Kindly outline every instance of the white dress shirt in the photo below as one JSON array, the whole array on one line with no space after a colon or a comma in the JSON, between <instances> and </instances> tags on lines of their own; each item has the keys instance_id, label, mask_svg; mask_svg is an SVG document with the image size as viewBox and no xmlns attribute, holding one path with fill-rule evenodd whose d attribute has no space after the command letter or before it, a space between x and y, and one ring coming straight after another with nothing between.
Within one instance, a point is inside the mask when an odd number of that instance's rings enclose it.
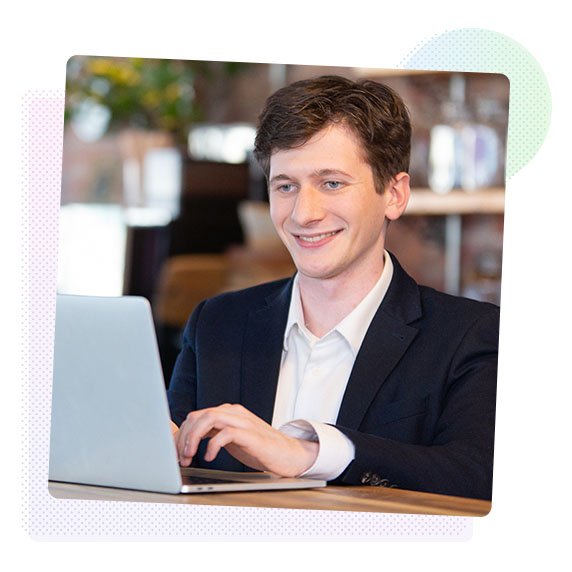
<instances>
[{"instance_id":1,"label":"white dress shirt","mask_svg":"<svg viewBox=\"0 0 572 572\"><path fill-rule=\"evenodd\" d=\"M273 416L272 425L290 436L319 442L319 453L314 465L301 476L330 480L340 475L355 456L355 448L350 439L330 424L335 424L342 400L357 354L371 322L388 289L393 273L393 267L390 256L384 251L384 268L379 280L353 311L321 338L314 336L305 326L297 275L295 276L284 340L282 357Z\"/></svg>"}]
</instances>

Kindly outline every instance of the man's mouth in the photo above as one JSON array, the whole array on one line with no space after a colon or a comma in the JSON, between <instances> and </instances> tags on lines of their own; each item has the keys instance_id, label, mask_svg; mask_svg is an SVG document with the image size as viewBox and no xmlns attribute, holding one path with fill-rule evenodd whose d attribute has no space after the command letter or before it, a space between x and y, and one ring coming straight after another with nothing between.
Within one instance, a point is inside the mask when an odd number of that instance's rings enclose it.
<instances>
[{"instance_id":1,"label":"man's mouth","mask_svg":"<svg viewBox=\"0 0 572 572\"><path fill-rule=\"evenodd\" d=\"M334 235L340 231L332 231L334 232L325 233L313 236L310 236L298 235L298 238L306 242L311 242L309 243L317 242L324 239Z\"/></svg>"},{"instance_id":2,"label":"man's mouth","mask_svg":"<svg viewBox=\"0 0 572 572\"><path fill-rule=\"evenodd\" d=\"M312 235L308 235L296 234L294 235L296 239L305 244L314 245L326 240L338 234L342 230L335 230L337 231L326 232L318 234Z\"/></svg>"}]
</instances>

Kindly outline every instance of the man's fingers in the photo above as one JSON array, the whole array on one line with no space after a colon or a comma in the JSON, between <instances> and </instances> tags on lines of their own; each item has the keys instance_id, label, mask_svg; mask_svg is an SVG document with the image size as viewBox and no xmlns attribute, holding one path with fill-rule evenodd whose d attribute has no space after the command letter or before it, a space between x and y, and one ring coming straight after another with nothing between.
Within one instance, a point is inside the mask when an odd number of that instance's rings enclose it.
<instances>
[{"instance_id":1,"label":"man's fingers","mask_svg":"<svg viewBox=\"0 0 572 572\"><path fill-rule=\"evenodd\" d=\"M298 440L284 435L250 412L242 406L225 404L221 406L192 412L181 426L176 439L179 461L182 466L188 466L197 453L200 441L205 438L210 438L203 458L208 462L212 462L223 447L234 457L250 467L260 470L266 470L287 476L293 476L301 473L312 465L317 455L317 444L313 444L313 450L306 450Z\"/></svg>"},{"instance_id":2,"label":"man's fingers","mask_svg":"<svg viewBox=\"0 0 572 572\"><path fill-rule=\"evenodd\" d=\"M247 411L241 407L226 404L219 407L194 411L189 414L179 430L176 441L178 454L180 463L184 466L188 465L197 452L200 441L205 438L212 438L217 435L226 427L245 428L249 427L249 418L243 414ZM207 460L213 460L215 456Z\"/></svg>"},{"instance_id":3,"label":"man's fingers","mask_svg":"<svg viewBox=\"0 0 572 572\"><path fill-rule=\"evenodd\" d=\"M219 453L220 449L231 443L239 444L239 435L240 431L232 427L227 427L217 432L214 436L210 438L204 457L207 462L213 461Z\"/></svg>"},{"instance_id":4,"label":"man's fingers","mask_svg":"<svg viewBox=\"0 0 572 572\"><path fill-rule=\"evenodd\" d=\"M203 415L196 415L200 412L194 412L188 415L185 421L182 425L177 436L177 446L178 454L182 464L188 462L196 454L200 440L205 437L210 429L208 426L209 420L208 413L206 410Z\"/></svg>"}]
</instances>

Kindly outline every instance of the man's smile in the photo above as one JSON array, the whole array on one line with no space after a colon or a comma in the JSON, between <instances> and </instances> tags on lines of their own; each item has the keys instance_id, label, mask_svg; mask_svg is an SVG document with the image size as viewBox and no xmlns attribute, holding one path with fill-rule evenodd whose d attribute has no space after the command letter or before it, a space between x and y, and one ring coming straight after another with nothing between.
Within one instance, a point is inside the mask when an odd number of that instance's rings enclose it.
<instances>
[{"instance_id":1,"label":"man's smile","mask_svg":"<svg viewBox=\"0 0 572 572\"><path fill-rule=\"evenodd\" d=\"M342 229L333 231L316 234L302 234L292 233L295 238L306 245L317 245L322 242L336 235L342 231Z\"/></svg>"}]
</instances>

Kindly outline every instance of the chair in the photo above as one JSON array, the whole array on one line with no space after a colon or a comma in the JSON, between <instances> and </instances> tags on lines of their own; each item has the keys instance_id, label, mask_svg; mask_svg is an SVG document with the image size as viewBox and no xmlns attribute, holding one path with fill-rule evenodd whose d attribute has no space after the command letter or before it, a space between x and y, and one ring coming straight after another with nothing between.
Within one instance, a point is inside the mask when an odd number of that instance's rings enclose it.
<instances>
[{"instance_id":1,"label":"chair","mask_svg":"<svg viewBox=\"0 0 572 572\"><path fill-rule=\"evenodd\" d=\"M200 301L223 291L228 278L228 263L225 254L192 254L169 257L165 262L160 273L154 307L156 321L163 325L180 328L184 327L192 311Z\"/></svg>"}]
</instances>

